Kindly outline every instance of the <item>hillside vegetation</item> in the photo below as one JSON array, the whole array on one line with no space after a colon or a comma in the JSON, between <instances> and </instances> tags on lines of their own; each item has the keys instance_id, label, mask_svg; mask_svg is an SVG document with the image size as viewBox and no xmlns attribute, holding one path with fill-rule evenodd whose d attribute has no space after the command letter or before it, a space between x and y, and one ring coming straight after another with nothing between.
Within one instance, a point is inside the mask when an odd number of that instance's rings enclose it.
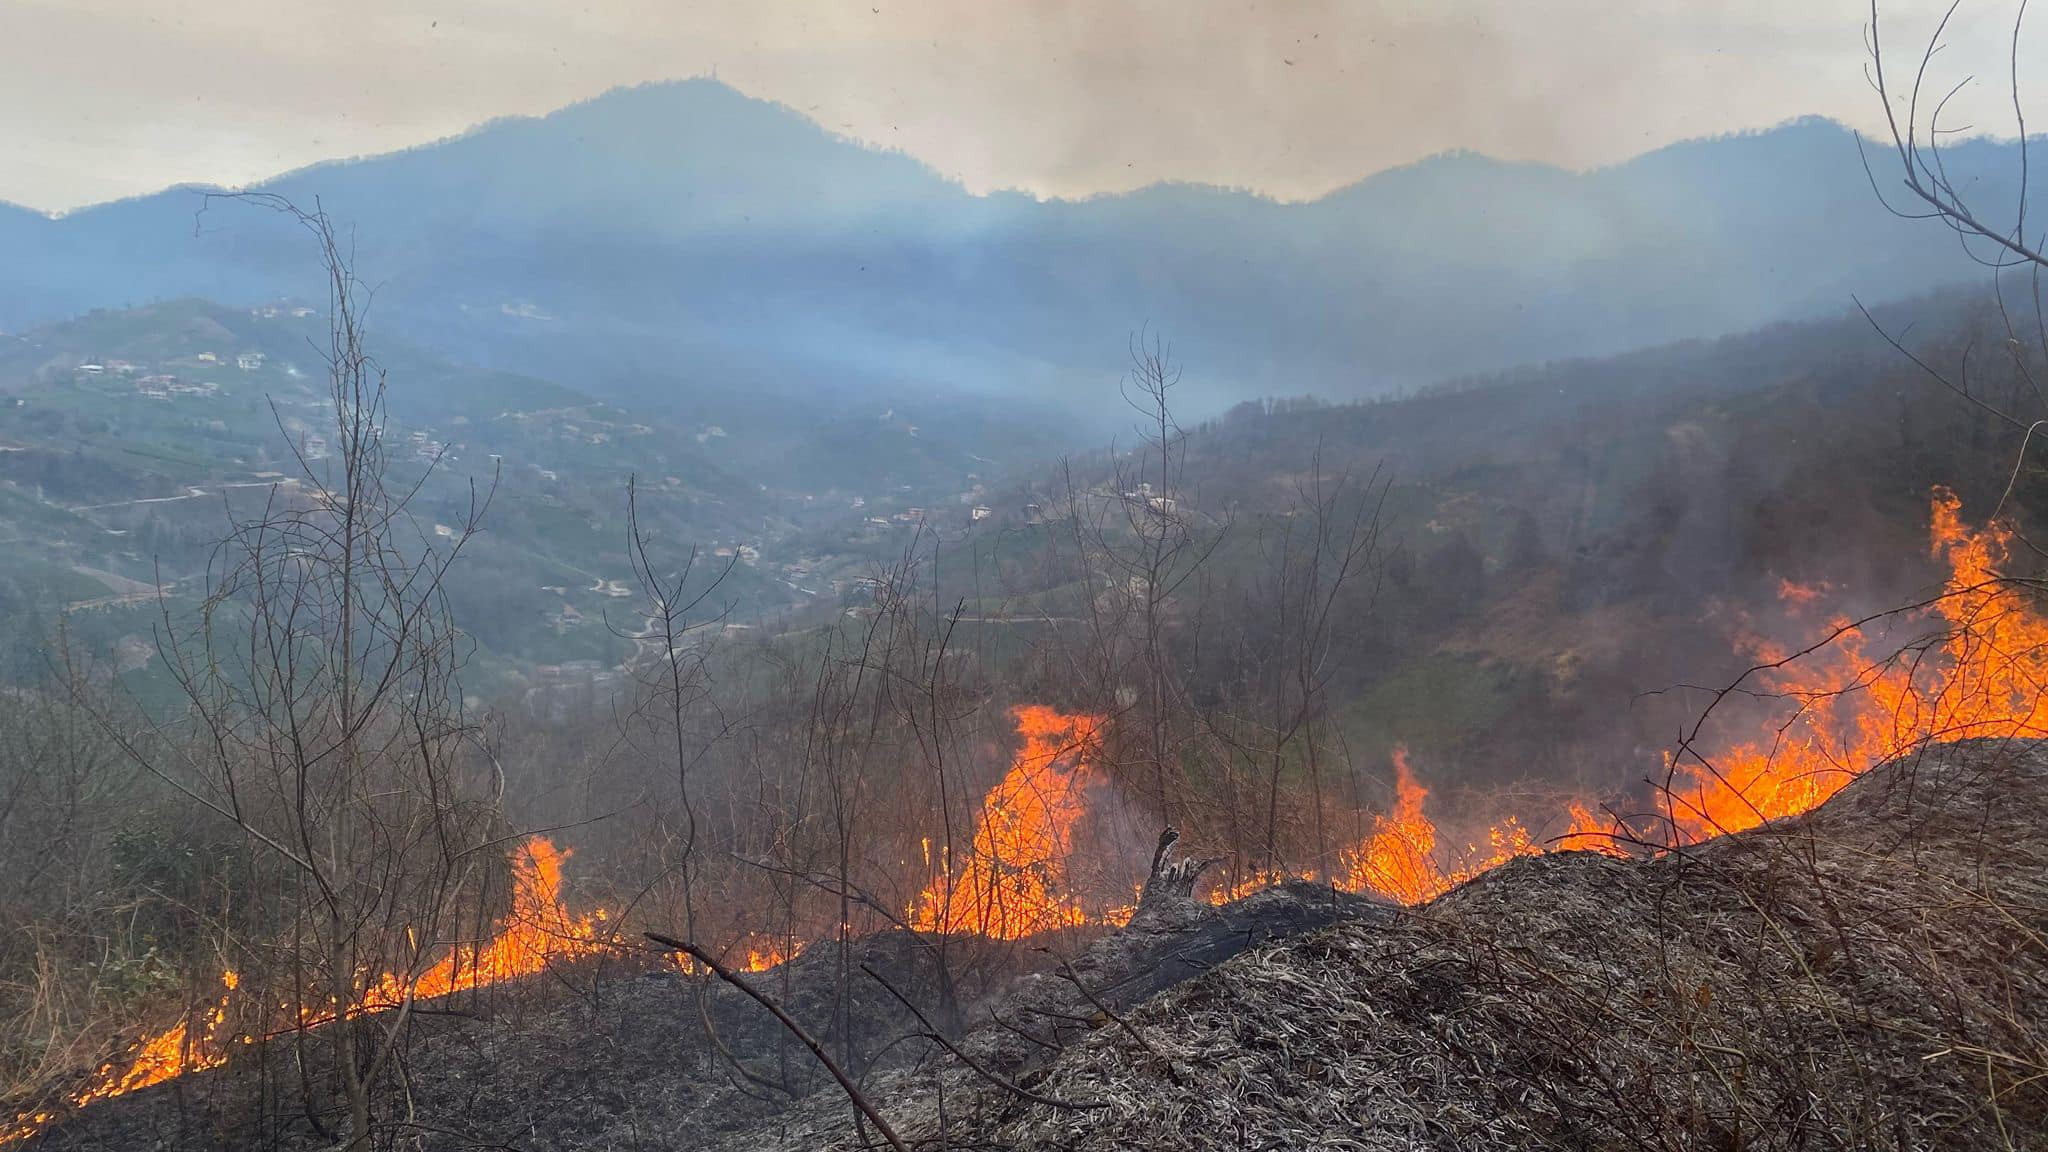
<instances>
[{"instance_id":1,"label":"hillside vegetation","mask_svg":"<svg viewBox=\"0 0 2048 1152\"><path fill-rule=\"evenodd\" d=\"M2029 733L2039 642L2001 666L1974 580L2026 601L2024 537L1990 516L2011 482L2016 507L2038 506L2038 476L2013 475L2014 431L1948 394L1895 354L1861 317L1563 364L1382 401L1254 403L1182 433L1155 411L1159 432L1055 465L988 465L936 436L927 476L864 499L844 489L808 493L723 470L719 437L543 381L462 366L397 345L388 418L361 440L390 486L351 499L290 492L290 468L319 475L310 440L360 403L325 401L297 348L321 336L319 318L185 302L96 315L16 341L2 488L45 557L134 604L64 601L73 611L4 709L18 740L0 762L8 863L36 881L6 904L7 1099L22 1139L203 1132L226 1147L399 1130L438 1043L475 1084L525 1040L530 1005L578 1036L661 1021L652 1000L676 993L747 1041L673 1069L644 1116L553 1107L525 1118L523 1145L611 1140L616 1116L704 1125L704 1138L845 1137L845 1104L821 1086L803 1048L747 1013L719 1016L701 970L639 944L639 932L683 933L707 955L769 974L852 1064L881 1077L924 1050L918 1035L963 1039L1045 948L1117 952L1144 911L1162 824L1180 831L1195 861L1168 928L1274 938L1391 903L1434 911L1528 876L1653 877L1737 851L1700 842L1773 815L1806 812L1857 771L1958 734ZM1792 1099L1794 1069L1747 1071L1724 1099L1693 1085L1695 1065L1622 1067L1622 1054L1568 1082L1663 1111L1600 1113L1576 1095L1458 1139L1614 1139L1683 1120L1707 1147ZM1798 672L1754 678L1714 715L1703 745L1727 753L1768 792L1763 813L1665 755L1724 684L1772 654L1827 637L1840 618L1942 592L1943 608L1886 619ZM1932 365L1951 364L1993 319L1949 298L1877 313ZM463 1099L435 1096L453 1131L502 1143L497 1108L535 1095L539 1071ZM1032 1080L1078 1037L987 1033L973 1049ZM907 1028L859 962L901 963L902 991L937 1016L909 1037L864 1032L854 1020ZM1028 1143L1046 1120L1015 1112L1008 1088L947 1123ZM1857 1131L1890 1118L1827 1066L1808 1071L1842 1112L1812 1131ZM356 616L329 587L381 598L393 641L356 647L335 638ZM426 467L490 458L499 489L471 537L470 473ZM1115 1025L1143 997L1060 1003L1048 1020ZM1715 1005L1733 974L1714 956L1665 951ZM1635 915L1647 898L1627 880L1584 899L1585 913ZM203 505L268 509L215 550ZM1120 403L1172 369L1142 344ZM1572 921L1569 938L1650 939L1624 922ZM355 567L331 547L339 525L379 534ZM378 685L378 710L335 720L348 685ZM1224 956L1116 984L1150 993ZM2016 1116L2034 1115L2024 1073L1996 1092ZM924 435L893 410L868 416L870 434ZM1269 1101L1274 1126L1342 1122ZM676 1028L621 1034L621 1052L646 1054ZM1818 1009L1776 990L1786 1026L1804 1028ZM1806 1053L1806 1033L1767 1033L1757 1049ZM889 1106L921 1124L936 1093ZM491 1018L487 1033L440 1021L445 1011ZM1803 755L1793 781L1760 746ZM1954 1080L1929 1079L1932 1107L1954 1103ZM376 736L369 772L359 775L360 733ZM206 1086L198 1111L163 1104ZM2024 382L1980 368L1980 388Z\"/></svg>"},{"instance_id":2,"label":"hillside vegetation","mask_svg":"<svg viewBox=\"0 0 2048 1152\"><path fill-rule=\"evenodd\" d=\"M1811 119L1756 134L1675 144L1613 167L1582 173L1455 153L1375 175L1306 203L1279 203L1240 191L1174 184L1076 201L973 195L912 159L837 138L796 111L699 80L618 91L542 118L504 120L426 148L290 173L261 186L352 223L388 329L464 360L576 381L603 399L636 407L669 406L695 420L706 405L744 406L717 423L773 419L778 407L964 396L1000 399L1007 414L1050 408L1098 433L1120 417L1097 391L1127 332L1147 326L1173 334L1190 371L1188 398L1204 414L1250 395L1309 392L1344 400L1562 357L1597 356L1838 312L1852 297L1886 301L1978 274L1946 234L1891 217L1872 197L1851 132ZM0 212L10 261L0 272L0 326L17 329L85 310L196 294L240 305L319 292L295 227L195 190L179 189L46 218ZM2011 204L2020 167L2012 145L1966 142L1945 153L1949 175L1982 205Z\"/></svg>"}]
</instances>

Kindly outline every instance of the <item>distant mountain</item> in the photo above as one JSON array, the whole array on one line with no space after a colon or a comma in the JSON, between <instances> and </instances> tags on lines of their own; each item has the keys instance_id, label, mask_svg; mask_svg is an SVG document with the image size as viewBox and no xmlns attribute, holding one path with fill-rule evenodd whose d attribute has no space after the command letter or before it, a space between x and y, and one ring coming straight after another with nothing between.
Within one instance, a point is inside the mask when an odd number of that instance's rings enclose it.
<instances>
[{"instance_id":1,"label":"distant mountain","mask_svg":"<svg viewBox=\"0 0 2048 1152\"><path fill-rule=\"evenodd\" d=\"M1454 153L1376 175L1308 203L1281 203L1243 192L1176 184L1070 202L970 193L912 159L839 139L796 112L699 80L618 91L539 119L502 120L427 148L301 170L263 186L352 224L361 272L379 283L383 324L466 360L539 372L618 399L773 420L794 401L851 414L898 396L944 392L1043 397L1105 425L1123 419L1113 386L1134 329L1165 333L1189 369L1186 401L1197 414L1249 395L1312 392L1343 398L1558 357L1600 355L1843 309L1852 294L1879 301L1981 273L1942 230L1895 219L1876 200L1847 129L1810 119L1758 134L1679 144L1588 174ZM84 309L190 294L232 301L318 297L310 247L284 220L186 188L48 218L0 211L0 328ZM1995 204L2008 199L2018 164L2010 146L1966 143L1951 152L1952 174Z\"/></svg>"}]
</instances>

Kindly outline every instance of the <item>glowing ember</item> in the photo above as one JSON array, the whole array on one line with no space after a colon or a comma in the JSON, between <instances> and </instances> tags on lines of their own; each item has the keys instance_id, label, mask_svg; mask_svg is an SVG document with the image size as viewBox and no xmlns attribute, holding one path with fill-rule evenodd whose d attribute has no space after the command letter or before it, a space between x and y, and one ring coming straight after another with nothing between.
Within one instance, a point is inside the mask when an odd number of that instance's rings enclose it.
<instances>
[{"instance_id":1,"label":"glowing ember","mask_svg":"<svg viewBox=\"0 0 2048 1152\"><path fill-rule=\"evenodd\" d=\"M951 860L940 860L940 875L931 881L906 912L905 921L917 931L975 933L998 939L1015 939L1045 931L1090 923L1090 918L1074 901L1068 885L1067 867L1075 826L1086 813L1086 789L1093 775L1088 760L1102 722L1099 717L1062 713L1044 706L1024 706L1012 712L1024 742L1006 775L986 796L970 854L955 876Z\"/></svg>"},{"instance_id":2,"label":"glowing ember","mask_svg":"<svg viewBox=\"0 0 2048 1152\"><path fill-rule=\"evenodd\" d=\"M741 971L753 973L768 971L796 958L803 950L803 945L799 943L792 945L786 941L758 935L747 937L741 946L742 960L736 967Z\"/></svg>"},{"instance_id":3,"label":"glowing ember","mask_svg":"<svg viewBox=\"0 0 2048 1152\"><path fill-rule=\"evenodd\" d=\"M1307 874L1274 869L1259 869L1245 874L1235 882L1218 884L1207 893L1205 898L1210 904L1220 906L1273 886L1291 881L1311 879Z\"/></svg>"},{"instance_id":4,"label":"glowing ember","mask_svg":"<svg viewBox=\"0 0 2048 1152\"><path fill-rule=\"evenodd\" d=\"M720 959L730 969L745 973L760 973L774 969L801 955L806 947L802 941L792 943L784 938L755 933L747 935ZM681 971L693 975L708 975L712 970L687 954L675 953L669 958Z\"/></svg>"}]
</instances>

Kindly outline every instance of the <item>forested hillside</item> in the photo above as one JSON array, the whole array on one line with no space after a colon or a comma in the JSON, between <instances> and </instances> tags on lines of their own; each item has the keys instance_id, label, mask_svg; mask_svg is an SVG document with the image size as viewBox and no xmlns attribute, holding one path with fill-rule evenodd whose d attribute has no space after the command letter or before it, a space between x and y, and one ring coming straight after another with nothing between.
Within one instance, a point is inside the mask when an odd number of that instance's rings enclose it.
<instances>
[{"instance_id":1,"label":"forested hillside","mask_svg":"<svg viewBox=\"0 0 2048 1152\"><path fill-rule=\"evenodd\" d=\"M608 401L661 406L726 426L773 421L786 406L961 394L1078 416L1099 432L1118 417L1098 391L1129 330L1170 332L1190 372L1184 401L1199 416L1252 396L1306 392L1343 400L1556 358L1602 355L1840 311L1855 293L1876 303L1977 274L1946 236L1892 217L1873 197L1849 131L1809 119L1754 135L1674 144L1614 167L1584 173L1455 153L1373 175L1310 202L1284 203L1234 190L1173 184L1074 201L971 194L912 159L843 141L795 111L701 80L620 91L539 119L503 120L437 145L286 174L258 190L321 205L353 225L358 259L377 276L384 329L471 362L569 380ZM238 305L318 293L300 233L285 219L188 188L43 219L9 210L0 222L11 258L0 274L0 326L17 329L84 310L194 294ZM1969 141L1945 154L1950 173L1982 204L2011 204L2018 165L2013 146Z\"/></svg>"},{"instance_id":2,"label":"forested hillside","mask_svg":"<svg viewBox=\"0 0 2048 1152\"><path fill-rule=\"evenodd\" d=\"M2022 430L1964 401L1886 342L1896 332L1930 366L1950 373L1999 332L1997 312L1962 293L1736 337L1458 382L1393 400L1341 405L1303 397L1250 403L1188 431L1176 457L1173 496L1204 543L1187 555L1167 635L1196 708L1270 716L1300 644L1301 608L1314 594L1302 582L1323 530L1324 580L1362 514L1378 531L1329 603L1324 700L1352 755L1374 760L1405 745L1444 787L1470 786L1482 808L1509 782L1607 789L1641 785L1701 697L1674 688L1721 683L1777 644L1803 648L1831 624L1921 599L1948 573L1928 547L1930 503L1937 488L1955 491L1971 514L1988 514L2006 490ZM1081 455L997 489L990 521L934 545L935 605L967 604L963 636L1096 628L1091 612L1129 571L1088 555L1101 524L1128 538L1118 496L1140 485L1163 493L1156 457ZM1995 400L2026 386L2016 367L1978 359L1971 385ZM2038 479L2027 469L2006 504L2020 508ZM1079 533L1064 513L1074 508L1093 528Z\"/></svg>"}]
</instances>

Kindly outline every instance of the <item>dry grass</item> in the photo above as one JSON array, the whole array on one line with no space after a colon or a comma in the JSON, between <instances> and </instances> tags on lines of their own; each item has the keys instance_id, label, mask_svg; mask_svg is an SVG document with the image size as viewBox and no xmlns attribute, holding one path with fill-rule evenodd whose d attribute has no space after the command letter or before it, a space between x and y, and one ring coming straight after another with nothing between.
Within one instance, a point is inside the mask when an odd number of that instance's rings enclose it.
<instances>
[{"instance_id":1,"label":"dry grass","mask_svg":"<svg viewBox=\"0 0 2048 1152\"><path fill-rule=\"evenodd\" d=\"M1875 770L1813 814L1660 859L1627 861L1578 852L1518 860L1410 915L1367 904L1325 910L1294 891L1270 891L1217 914L1191 904L1160 910L989 999L967 995L960 1049L1037 1099L1013 1093L922 1038L924 1027L859 972L871 962L920 1003L935 1004L936 984L905 935L902 957L864 953L852 967L864 1089L913 1148L1516 1149L2048 1148L2048 744L1977 742ZM697 1044L695 1004L679 978L626 975L548 1008L552 982L535 982L533 1011L418 1021L416 1102L442 1129L474 1135L423 1140L441 1147L812 1149L858 1143L845 1097L796 1058L798 1100L750 1091ZM262 1076L291 1074L282 1061L196 1076L94 1108L49 1133L50 1147L201 1146L273 1146L253 1128ZM832 1022L838 962L816 947L770 981L787 1006L822 1029ZM720 1024L726 1042L772 1078L781 1039L773 1023L736 1015ZM1274 940L1225 960L1257 932ZM276 1146L320 1146L302 1132Z\"/></svg>"},{"instance_id":2,"label":"dry grass","mask_svg":"<svg viewBox=\"0 0 2048 1152\"><path fill-rule=\"evenodd\" d=\"M1247 954L1153 1000L1125 1017L1144 1040L1104 1027L1029 1081L1036 1093L1107 1103L1082 1112L989 1095L944 1133L948 1147L1267 1149L1702 1148L2048 1148L2048 745L1974 741L1875 770L1814 814L1659 860L1623 861L1577 853L1516 861L1392 926L1350 923Z\"/></svg>"}]
</instances>

